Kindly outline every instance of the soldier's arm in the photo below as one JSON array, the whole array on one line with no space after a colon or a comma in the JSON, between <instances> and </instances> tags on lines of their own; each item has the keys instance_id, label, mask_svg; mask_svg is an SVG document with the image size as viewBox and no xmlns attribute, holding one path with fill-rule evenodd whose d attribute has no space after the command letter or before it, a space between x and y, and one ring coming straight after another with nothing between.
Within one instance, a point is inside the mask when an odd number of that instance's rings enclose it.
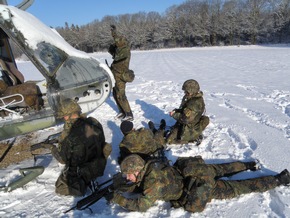
<instances>
[{"instance_id":1,"label":"soldier's arm","mask_svg":"<svg viewBox=\"0 0 290 218\"><path fill-rule=\"evenodd\" d=\"M155 187L151 187L143 192L137 199L133 199L127 198L123 196L120 194L115 194L114 199L111 201L119 205L126 209L132 211L137 211L144 212L148 210L151 206L153 206L156 201L160 199L161 201L162 197L160 191L161 193L161 190L162 184L157 183L153 186Z\"/></svg>"},{"instance_id":2,"label":"soldier's arm","mask_svg":"<svg viewBox=\"0 0 290 218\"><path fill-rule=\"evenodd\" d=\"M114 59L115 63L116 62L122 61L129 57L130 51L129 47L125 46L121 48L117 48L116 51Z\"/></svg>"},{"instance_id":3,"label":"soldier's arm","mask_svg":"<svg viewBox=\"0 0 290 218\"><path fill-rule=\"evenodd\" d=\"M51 149L51 153L53 156L59 163L64 164L65 164L65 159L63 153L63 151L62 151L58 148L56 146L52 146Z\"/></svg>"},{"instance_id":4,"label":"soldier's arm","mask_svg":"<svg viewBox=\"0 0 290 218\"><path fill-rule=\"evenodd\" d=\"M186 108L184 109L182 114L179 119L179 122L185 124L190 124L194 125L198 123L199 122L204 110L202 106L201 102L197 101L192 101L188 103Z\"/></svg>"}]
</instances>

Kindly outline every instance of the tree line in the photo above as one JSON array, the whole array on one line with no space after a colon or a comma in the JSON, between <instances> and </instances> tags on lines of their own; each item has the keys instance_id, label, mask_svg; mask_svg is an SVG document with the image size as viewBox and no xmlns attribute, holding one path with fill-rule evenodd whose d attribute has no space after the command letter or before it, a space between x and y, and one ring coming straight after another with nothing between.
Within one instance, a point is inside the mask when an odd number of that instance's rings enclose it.
<instances>
[{"instance_id":1,"label":"tree line","mask_svg":"<svg viewBox=\"0 0 290 218\"><path fill-rule=\"evenodd\" d=\"M55 28L73 47L88 52L103 51L108 49L108 46L112 41L110 30L110 25L115 24L119 32L127 37L131 44L132 49L150 49L180 47L207 46L238 45L253 44L276 43L290 43L290 0L188 0L181 4L169 7L163 15L157 12L141 12L133 14L124 14L116 16L106 16L99 20L95 20L88 24L81 26L65 23L66 26Z\"/></svg>"}]
</instances>

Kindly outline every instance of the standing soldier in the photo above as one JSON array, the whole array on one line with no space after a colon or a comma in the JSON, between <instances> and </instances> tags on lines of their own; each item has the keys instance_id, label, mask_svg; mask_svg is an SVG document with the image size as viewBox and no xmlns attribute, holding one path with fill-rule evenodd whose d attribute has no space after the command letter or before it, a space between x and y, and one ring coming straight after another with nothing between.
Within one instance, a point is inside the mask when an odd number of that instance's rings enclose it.
<instances>
[{"instance_id":1,"label":"standing soldier","mask_svg":"<svg viewBox=\"0 0 290 218\"><path fill-rule=\"evenodd\" d=\"M114 40L114 44L110 45L109 49L109 53L112 55L113 61L111 65L111 69L115 79L115 85L113 89L113 96L120 112L116 115L116 119L128 120L132 121L134 118L128 101L125 92L127 79L126 81L125 76L129 70L129 66L131 54L130 49L130 45L128 41L125 37L118 34L114 25L111 25L111 33Z\"/></svg>"},{"instance_id":2,"label":"standing soldier","mask_svg":"<svg viewBox=\"0 0 290 218\"><path fill-rule=\"evenodd\" d=\"M236 197L242 194L254 192L264 192L282 185L289 185L290 181L290 175L287 169L274 176L268 176L244 180L222 180L221 177L227 177L240 172L248 170L257 170L256 162L236 162L221 164L205 164L201 157L197 157L179 158L173 167L167 163L156 160L150 160L146 162L136 153L125 158L121 164L121 172L126 175L127 180L135 184L136 188L134 190L138 196L133 198L125 197L121 191L116 190L105 197L109 202L118 204L122 207L131 211L139 211L143 212L150 208L157 200L170 201L174 207L183 207L186 211L195 212L199 212L203 211L207 203L214 199L224 199Z\"/></svg>"},{"instance_id":3,"label":"standing soldier","mask_svg":"<svg viewBox=\"0 0 290 218\"><path fill-rule=\"evenodd\" d=\"M86 192L87 187L98 177L102 176L106 166L107 158L111 152L111 145L105 142L105 138L102 126L97 120L91 117L88 118L81 116L81 108L76 102L70 99L65 99L60 104L57 115L65 120L64 129L59 140L58 147L54 146L51 146L52 155L61 163L65 165L64 169L56 182L56 193L63 195L83 196Z\"/></svg>"},{"instance_id":4,"label":"standing soldier","mask_svg":"<svg viewBox=\"0 0 290 218\"><path fill-rule=\"evenodd\" d=\"M203 93L200 89L199 83L195 80L191 79L184 82L182 89L184 92L184 96L181 103L180 107L170 112L170 116L174 118L176 122L172 129L167 137L167 144L181 143L196 142L196 146L200 144L202 139L202 132L206 127L209 123L209 118L203 115L205 112L205 104L203 98Z\"/></svg>"}]
</instances>

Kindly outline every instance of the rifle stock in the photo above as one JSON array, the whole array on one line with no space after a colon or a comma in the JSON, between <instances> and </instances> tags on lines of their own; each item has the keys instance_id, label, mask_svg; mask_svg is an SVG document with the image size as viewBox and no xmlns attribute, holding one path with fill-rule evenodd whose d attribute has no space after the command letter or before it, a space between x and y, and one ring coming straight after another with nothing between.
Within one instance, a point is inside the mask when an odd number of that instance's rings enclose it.
<instances>
[{"instance_id":1,"label":"rifle stock","mask_svg":"<svg viewBox=\"0 0 290 218\"><path fill-rule=\"evenodd\" d=\"M57 143L58 141L58 137L60 136L61 132L59 132L48 136L44 141L31 145L30 150L31 152L41 148L48 148L50 144Z\"/></svg>"}]
</instances>

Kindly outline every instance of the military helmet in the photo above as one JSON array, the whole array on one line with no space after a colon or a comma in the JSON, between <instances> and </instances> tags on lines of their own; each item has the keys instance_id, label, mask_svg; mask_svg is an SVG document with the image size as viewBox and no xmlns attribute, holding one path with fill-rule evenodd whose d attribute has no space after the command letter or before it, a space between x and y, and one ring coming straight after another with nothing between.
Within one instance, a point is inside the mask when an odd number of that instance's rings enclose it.
<instances>
[{"instance_id":1,"label":"military helmet","mask_svg":"<svg viewBox=\"0 0 290 218\"><path fill-rule=\"evenodd\" d=\"M183 90L189 93L190 94L195 94L199 92L200 91L200 87L198 82L195 80L191 79L186 81L185 81L182 87L182 91Z\"/></svg>"},{"instance_id":2,"label":"military helmet","mask_svg":"<svg viewBox=\"0 0 290 218\"><path fill-rule=\"evenodd\" d=\"M129 174L130 174L141 171L144 167L145 166L145 162L140 156L136 154L133 154L128 156L122 161L121 165L121 169L122 173Z\"/></svg>"},{"instance_id":3,"label":"military helmet","mask_svg":"<svg viewBox=\"0 0 290 218\"><path fill-rule=\"evenodd\" d=\"M58 108L57 114L58 118L62 118L67 115L72 115L70 114L76 113L81 114L81 108L78 103L71 99L66 99L62 101L61 100L60 106Z\"/></svg>"}]
</instances>

